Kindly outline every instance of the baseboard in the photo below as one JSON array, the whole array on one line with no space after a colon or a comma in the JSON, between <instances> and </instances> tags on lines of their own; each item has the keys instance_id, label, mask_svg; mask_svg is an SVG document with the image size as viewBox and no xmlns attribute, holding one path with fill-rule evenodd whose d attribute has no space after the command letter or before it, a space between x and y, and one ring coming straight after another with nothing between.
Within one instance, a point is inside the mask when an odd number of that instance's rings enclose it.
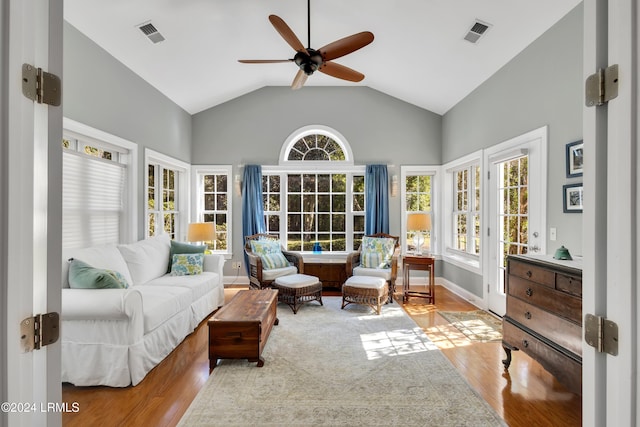
<instances>
[{"instance_id":1,"label":"baseboard","mask_svg":"<svg viewBox=\"0 0 640 427\"><path fill-rule=\"evenodd\" d=\"M480 309L486 310L486 307L483 307L484 301L479 297L456 284L444 278L440 277L436 277L436 284L440 285L446 288L453 293L464 299L470 303L474 305Z\"/></svg>"},{"instance_id":2,"label":"baseboard","mask_svg":"<svg viewBox=\"0 0 640 427\"><path fill-rule=\"evenodd\" d=\"M232 287L238 285L249 285L249 280L248 276L242 275L237 275L235 276L224 276L223 278L223 282L225 287Z\"/></svg>"}]
</instances>

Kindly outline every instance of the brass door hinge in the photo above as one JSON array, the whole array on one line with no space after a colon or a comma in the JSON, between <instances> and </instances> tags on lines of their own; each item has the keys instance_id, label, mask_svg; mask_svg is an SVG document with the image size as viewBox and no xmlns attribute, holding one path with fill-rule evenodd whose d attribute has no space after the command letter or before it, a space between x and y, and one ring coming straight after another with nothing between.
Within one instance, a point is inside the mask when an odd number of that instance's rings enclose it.
<instances>
[{"instance_id":1,"label":"brass door hinge","mask_svg":"<svg viewBox=\"0 0 640 427\"><path fill-rule=\"evenodd\" d=\"M59 77L53 74L45 72L40 68L37 68L29 64L23 64L22 69L22 91L24 96L32 100L42 104L42 103L53 106L59 106L61 103L61 81Z\"/></svg>"},{"instance_id":2,"label":"brass door hinge","mask_svg":"<svg viewBox=\"0 0 640 427\"><path fill-rule=\"evenodd\" d=\"M617 64L609 66L605 69L601 69L587 78L585 84L585 105L588 107L602 105L618 96L618 65Z\"/></svg>"},{"instance_id":3,"label":"brass door hinge","mask_svg":"<svg viewBox=\"0 0 640 427\"><path fill-rule=\"evenodd\" d=\"M599 352L605 352L614 356L618 356L618 325L614 322L601 317L586 313L584 326L585 332L585 341Z\"/></svg>"},{"instance_id":4,"label":"brass door hinge","mask_svg":"<svg viewBox=\"0 0 640 427\"><path fill-rule=\"evenodd\" d=\"M59 338L59 313L52 312L38 315L24 319L20 324L21 340L21 345L24 353L39 349L44 346L55 343Z\"/></svg>"}]
</instances>

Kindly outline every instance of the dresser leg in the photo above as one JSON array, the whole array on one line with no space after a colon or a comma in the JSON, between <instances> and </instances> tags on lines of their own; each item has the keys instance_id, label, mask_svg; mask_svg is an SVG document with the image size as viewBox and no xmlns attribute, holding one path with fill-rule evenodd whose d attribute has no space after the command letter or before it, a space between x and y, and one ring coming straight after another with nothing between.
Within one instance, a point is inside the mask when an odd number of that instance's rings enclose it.
<instances>
[{"instance_id":1,"label":"dresser leg","mask_svg":"<svg viewBox=\"0 0 640 427\"><path fill-rule=\"evenodd\" d=\"M511 349L504 346L503 347L506 355L506 359L502 360L505 370L509 370L508 369L511 363L512 357L512 351Z\"/></svg>"}]
</instances>

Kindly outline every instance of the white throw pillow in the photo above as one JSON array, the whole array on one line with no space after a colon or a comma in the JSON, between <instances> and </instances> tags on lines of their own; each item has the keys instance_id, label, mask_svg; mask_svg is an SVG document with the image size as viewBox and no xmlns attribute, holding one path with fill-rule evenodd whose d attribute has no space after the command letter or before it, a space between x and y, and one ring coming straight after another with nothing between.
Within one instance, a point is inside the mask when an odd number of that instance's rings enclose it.
<instances>
[{"instance_id":1,"label":"white throw pillow","mask_svg":"<svg viewBox=\"0 0 640 427\"><path fill-rule=\"evenodd\" d=\"M139 285L164 275L167 271L167 266L170 254L170 238L168 234L164 233L163 234L131 244L117 246L127 264L133 281L133 285Z\"/></svg>"}]
</instances>

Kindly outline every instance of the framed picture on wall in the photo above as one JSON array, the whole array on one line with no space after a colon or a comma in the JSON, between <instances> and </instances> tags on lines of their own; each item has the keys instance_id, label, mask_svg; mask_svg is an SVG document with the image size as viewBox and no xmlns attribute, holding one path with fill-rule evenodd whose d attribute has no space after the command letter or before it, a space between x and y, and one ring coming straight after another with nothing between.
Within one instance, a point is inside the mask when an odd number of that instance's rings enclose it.
<instances>
[{"instance_id":1,"label":"framed picture on wall","mask_svg":"<svg viewBox=\"0 0 640 427\"><path fill-rule=\"evenodd\" d=\"M569 178L583 176L583 140L570 143L566 145L566 176Z\"/></svg>"},{"instance_id":2,"label":"framed picture on wall","mask_svg":"<svg viewBox=\"0 0 640 427\"><path fill-rule=\"evenodd\" d=\"M583 213L583 183L577 184L568 184L563 186L563 212L568 213Z\"/></svg>"}]
</instances>

